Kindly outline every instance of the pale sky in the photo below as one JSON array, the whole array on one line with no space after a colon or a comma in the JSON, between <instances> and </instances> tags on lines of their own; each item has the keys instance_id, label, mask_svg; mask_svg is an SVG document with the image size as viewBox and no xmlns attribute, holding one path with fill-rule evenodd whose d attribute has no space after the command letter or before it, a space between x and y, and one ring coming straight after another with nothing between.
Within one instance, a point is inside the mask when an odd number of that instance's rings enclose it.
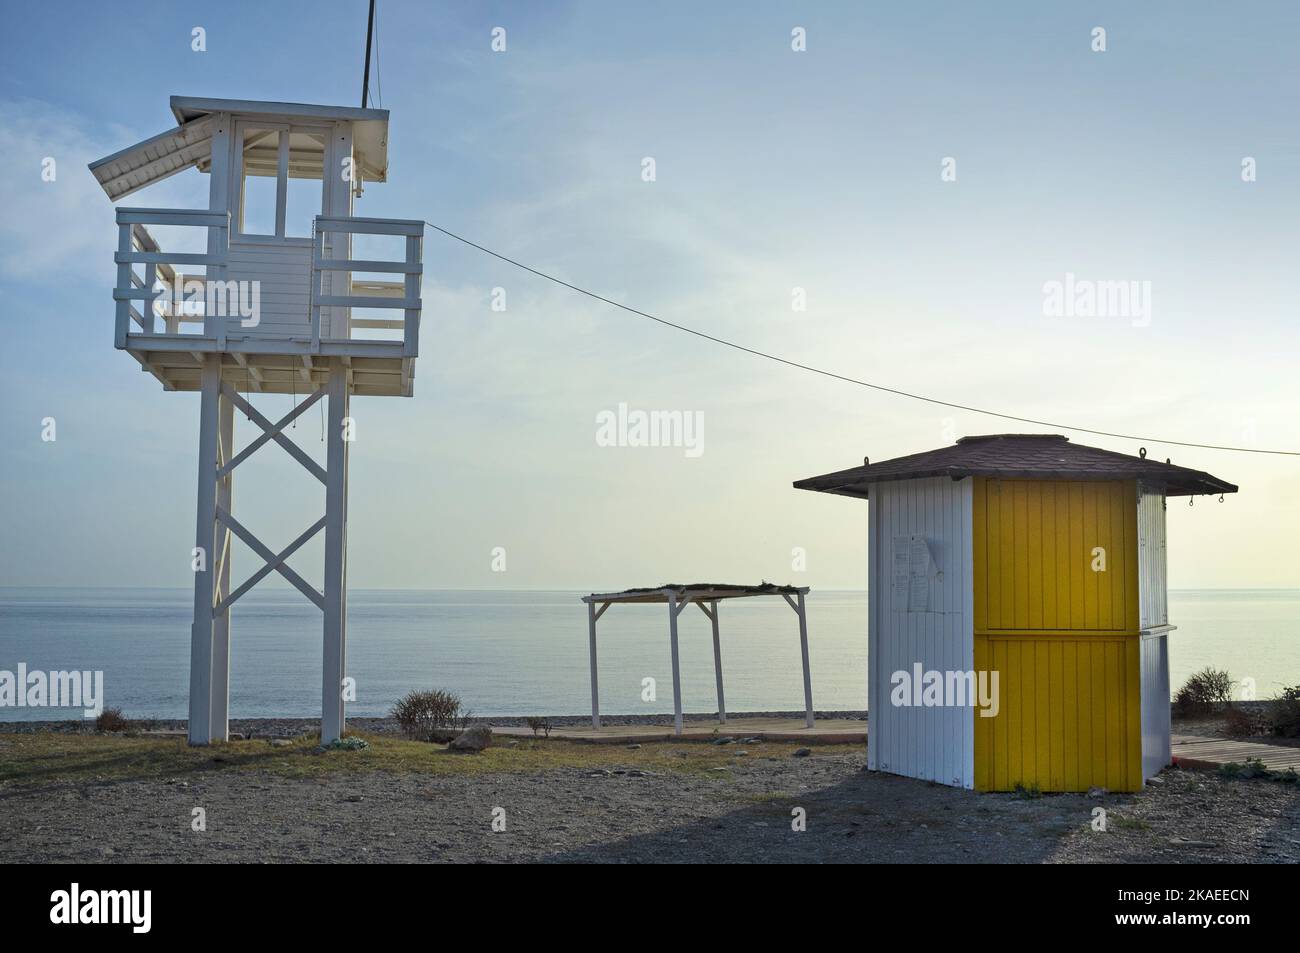
<instances>
[{"instance_id":1,"label":"pale sky","mask_svg":"<svg viewBox=\"0 0 1300 953\"><path fill-rule=\"evenodd\" d=\"M720 3L379 3L379 98L391 114L389 183L369 186L356 214L428 219L560 277L666 319L850 376L949 400L1096 429L1217 444L1300 449L1300 241L1299 10L1289 3L1000 4ZM431 233L425 243L424 319L415 398L357 398L351 468L349 583L352 587L609 589L699 579L855 588L865 585L866 503L792 490L791 480L945 444L955 435L1035 429L865 390L734 352L591 301ZM171 127L170 94L359 105L366 4L354 3L149 4L147 14L124 16L122 6L5 4L0 97L0 291L0 501L0 585L188 586L194 527L198 395L166 393L113 343L114 211L85 164ZM1171 587L1299 587L1300 460L1146 444L1151 453L1240 484L1238 496L1169 506ZM237 472L235 515L278 550L323 512L321 488L278 447L266 447ZM597 446L596 416L619 406L702 414L704 450ZM1065 277L1151 283L1151 318L1044 316L1042 287ZM208 178L193 170L123 200L122 205L204 208ZM1134 453L1142 443L1064 432L1078 442ZM314 411L292 433L322 454ZM319 548L292 560L308 580L320 580ZM253 397L260 410L278 418L290 397ZM261 562L237 549L234 573L241 579ZM791 571L792 548L807 550L807 572ZM41 441L42 418L56 418L57 441ZM206 29L207 52L191 51L193 27ZM506 288L507 311L491 310L492 288ZM491 29L506 29L507 50L492 52ZM493 547L505 548L507 572L492 572ZM41 181L44 157L57 159L57 180ZM806 29L807 51L791 50L793 28ZM940 180L944 157L956 159L956 181ZM793 288L806 289L807 311L791 309ZM1091 49L1095 26L1106 28L1106 52ZM1257 181L1242 182L1243 158L1255 159ZM642 180L644 158L655 159L656 181Z\"/></svg>"}]
</instances>

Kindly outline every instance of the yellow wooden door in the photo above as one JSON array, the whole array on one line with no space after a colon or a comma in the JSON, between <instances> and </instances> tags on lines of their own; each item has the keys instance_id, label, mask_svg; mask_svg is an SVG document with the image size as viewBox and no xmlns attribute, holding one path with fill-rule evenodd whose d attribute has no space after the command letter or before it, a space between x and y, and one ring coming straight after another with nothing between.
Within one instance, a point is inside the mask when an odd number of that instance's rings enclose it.
<instances>
[{"instance_id":1,"label":"yellow wooden door","mask_svg":"<svg viewBox=\"0 0 1300 953\"><path fill-rule=\"evenodd\" d=\"M1136 485L1131 481L1049 481L976 479L973 503L974 652L977 671L998 672L998 714L988 719L975 712L975 787L986 790L1011 790L1018 784L1049 790L1085 790L1093 785L1121 791L1141 788L1140 676L1136 526Z\"/></svg>"}]
</instances>

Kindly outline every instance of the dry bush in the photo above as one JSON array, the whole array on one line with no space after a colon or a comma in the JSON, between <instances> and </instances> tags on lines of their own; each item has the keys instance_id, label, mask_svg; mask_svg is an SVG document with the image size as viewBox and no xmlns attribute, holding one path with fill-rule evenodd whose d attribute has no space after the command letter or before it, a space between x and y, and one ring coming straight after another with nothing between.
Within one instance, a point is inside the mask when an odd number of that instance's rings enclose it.
<instances>
[{"instance_id":1,"label":"dry bush","mask_svg":"<svg viewBox=\"0 0 1300 953\"><path fill-rule=\"evenodd\" d=\"M1258 717L1253 713L1234 706L1230 706L1224 711L1225 725L1225 731L1228 735L1236 737L1248 737L1259 733Z\"/></svg>"},{"instance_id":2,"label":"dry bush","mask_svg":"<svg viewBox=\"0 0 1300 953\"><path fill-rule=\"evenodd\" d=\"M1300 685L1284 688L1280 697L1271 703L1267 716L1270 730L1274 735L1291 738L1300 737Z\"/></svg>"},{"instance_id":3,"label":"dry bush","mask_svg":"<svg viewBox=\"0 0 1300 953\"><path fill-rule=\"evenodd\" d=\"M1228 702L1230 698L1232 684L1230 675L1225 671L1207 667L1189 677L1187 681L1176 693L1173 700L1174 713L1182 718L1207 715L1213 712L1215 705Z\"/></svg>"},{"instance_id":4,"label":"dry bush","mask_svg":"<svg viewBox=\"0 0 1300 953\"><path fill-rule=\"evenodd\" d=\"M456 728L461 715L461 699L454 693L443 690L410 692L396 703L391 714L408 738L423 741L437 740L436 737Z\"/></svg>"},{"instance_id":5,"label":"dry bush","mask_svg":"<svg viewBox=\"0 0 1300 953\"><path fill-rule=\"evenodd\" d=\"M117 732L126 731L129 727L129 723L120 708L105 708L96 718L96 730L102 732Z\"/></svg>"},{"instance_id":6,"label":"dry bush","mask_svg":"<svg viewBox=\"0 0 1300 953\"><path fill-rule=\"evenodd\" d=\"M525 720L527 725L532 731L535 738L540 732L544 732L544 736L548 738L554 726L549 720L543 717L530 717Z\"/></svg>"}]
</instances>

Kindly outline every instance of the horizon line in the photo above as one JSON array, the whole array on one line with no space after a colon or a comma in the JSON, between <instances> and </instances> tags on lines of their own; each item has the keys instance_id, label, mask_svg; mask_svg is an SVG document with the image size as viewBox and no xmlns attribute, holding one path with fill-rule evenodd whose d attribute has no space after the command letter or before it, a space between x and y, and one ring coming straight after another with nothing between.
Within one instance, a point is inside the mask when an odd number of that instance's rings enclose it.
<instances>
[{"instance_id":1,"label":"horizon line","mask_svg":"<svg viewBox=\"0 0 1300 953\"><path fill-rule=\"evenodd\" d=\"M458 586L432 587L388 587L358 586L349 587L348 591L359 592L552 592L578 593L611 592L616 590L548 586L534 587L480 587ZM71 589L114 591L153 590L190 592L191 586L153 586L131 585L95 586L56 584L36 585L0 585L0 591L30 589L66 590ZM1295 586L1249 587L1220 586L1216 587L1170 587L1167 592L1300 592L1300 583ZM846 587L824 586L810 588L810 592L870 592L867 587ZM259 586L260 591L297 592L294 586Z\"/></svg>"}]
</instances>

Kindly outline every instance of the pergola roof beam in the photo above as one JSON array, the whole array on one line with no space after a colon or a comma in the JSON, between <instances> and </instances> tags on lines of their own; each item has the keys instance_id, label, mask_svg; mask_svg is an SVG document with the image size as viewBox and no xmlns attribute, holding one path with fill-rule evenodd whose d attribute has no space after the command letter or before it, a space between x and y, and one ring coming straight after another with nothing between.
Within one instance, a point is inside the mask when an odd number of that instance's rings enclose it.
<instances>
[{"instance_id":1,"label":"pergola roof beam","mask_svg":"<svg viewBox=\"0 0 1300 953\"><path fill-rule=\"evenodd\" d=\"M662 603L668 601L670 594L678 601L703 601L714 602L722 599L772 595L792 595L805 594L811 590L807 587L783 586L765 583L755 586L730 585L701 583L688 585L668 585L651 588L636 588L617 592L595 593L582 597L584 602Z\"/></svg>"}]
</instances>

